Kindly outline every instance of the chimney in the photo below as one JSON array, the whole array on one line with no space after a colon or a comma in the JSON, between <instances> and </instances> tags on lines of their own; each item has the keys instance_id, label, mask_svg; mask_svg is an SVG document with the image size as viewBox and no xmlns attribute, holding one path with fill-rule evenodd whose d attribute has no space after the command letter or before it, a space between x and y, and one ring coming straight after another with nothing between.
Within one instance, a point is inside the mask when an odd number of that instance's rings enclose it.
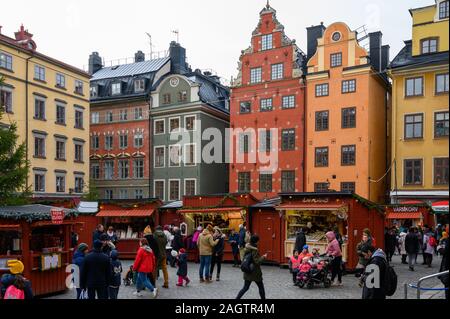
<instances>
[{"instance_id":1,"label":"chimney","mask_svg":"<svg viewBox=\"0 0 450 319\"><path fill-rule=\"evenodd\" d=\"M317 49L318 39L322 37L326 28L323 24L323 22L321 22L321 24L316 26L312 26L307 28L307 60L309 60L315 53Z\"/></svg>"},{"instance_id":2,"label":"chimney","mask_svg":"<svg viewBox=\"0 0 450 319\"><path fill-rule=\"evenodd\" d=\"M140 50L135 53L135 62L144 62L145 60L145 54Z\"/></svg>"},{"instance_id":3,"label":"chimney","mask_svg":"<svg viewBox=\"0 0 450 319\"><path fill-rule=\"evenodd\" d=\"M182 47L179 43L172 41L170 44L169 55L170 53L171 65L171 72L177 74L183 74L187 72L188 72L188 67L186 61L186 49Z\"/></svg>"},{"instance_id":4,"label":"chimney","mask_svg":"<svg viewBox=\"0 0 450 319\"><path fill-rule=\"evenodd\" d=\"M388 45L383 45L381 49L382 54L381 63L381 70L384 71L386 70L389 64L390 60L390 46Z\"/></svg>"},{"instance_id":5,"label":"chimney","mask_svg":"<svg viewBox=\"0 0 450 319\"><path fill-rule=\"evenodd\" d=\"M100 57L98 52L93 52L89 57L89 74L92 75L101 69L102 69L103 65L102 64L102 58Z\"/></svg>"},{"instance_id":6,"label":"chimney","mask_svg":"<svg viewBox=\"0 0 450 319\"><path fill-rule=\"evenodd\" d=\"M32 40L33 34L29 33L27 29L26 31L23 25L23 24L22 24L18 32L15 32L15 39L19 45L20 45L25 48L29 49L36 50L36 45L34 41Z\"/></svg>"},{"instance_id":7,"label":"chimney","mask_svg":"<svg viewBox=\"0 0 450 319\"><path fill-rule=\"evenodd\" d=\"M370 62L374 69L378 72L384 71L382 69L382 34L379 30L378 32L375 32L369 33L370 45Z\"/></svg>"}]
</instances>

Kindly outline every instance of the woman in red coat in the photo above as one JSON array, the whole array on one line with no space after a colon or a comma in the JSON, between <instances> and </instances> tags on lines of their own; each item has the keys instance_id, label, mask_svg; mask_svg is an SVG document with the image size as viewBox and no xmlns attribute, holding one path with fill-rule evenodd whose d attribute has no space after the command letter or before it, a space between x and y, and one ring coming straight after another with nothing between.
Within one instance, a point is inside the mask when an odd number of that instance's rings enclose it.
<instances>
[{"instance_id":1,"label":"woman in red coat","mask_svg":"<svg viewBox=\"0 0 450 319\"><path fill-rule=\"evenodd\" d=\"M156 299L157 293L157 288L154 287L149 280L147 275L153 272L156 265L155 256L146 239L140 239L140 247L137 253L135 261L133 265L133 270L137 272L137 282L136 284L137 290L134 294L140 297L144 296L139 292L142 290L143 286L147 288L151 291Z\"/></svg>"}]
</instances>

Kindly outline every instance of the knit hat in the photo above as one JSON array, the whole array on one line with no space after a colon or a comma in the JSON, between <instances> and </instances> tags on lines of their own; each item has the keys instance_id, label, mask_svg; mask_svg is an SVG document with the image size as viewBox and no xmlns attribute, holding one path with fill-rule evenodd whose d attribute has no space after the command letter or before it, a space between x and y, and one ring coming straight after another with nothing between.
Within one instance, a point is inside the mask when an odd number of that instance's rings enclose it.
<instances>
[{"instance_id":1,"label":"knit hat","mask_svg":"<svg viewBox=\"0 0 450 319\"><path fill-rule=\"evenodd\" d=\"M149 226L147 226L144 230L144 236L149 235L153 234L152 233L151 227Z\"/></svg>"},{"instance_id":2,"label":"knit hat","mask_svg":"<svg viewBox=\"0 0 450 319\"><path fill-rule=\"evenodd\" d=\"M18 274L22 274L24 270L24 266L22 262L18 260L8 260L7 265L9 267L10 273L14 275Z\"/></svg>"},{"instance_id":3,"label":"knit hat","mask_svg":"<svg viewBox=\"0 0 450 319\"><path fill-rule=\"evenodd\" d=\"M94 249L99 250L102 248L103 244L101 241L97 240L95 240L93 244Z\"/></svg>"},{"instance_id":4,"label":"knit hat","mask_svg":"<svg viewBox=\"0 0 450 319\"><path fill-rule=\"evenodd\" d=\"M85 243L80 243L78 247L78 251L82 252L88 249L88 245Z\"/></svg>"}]
</instances>

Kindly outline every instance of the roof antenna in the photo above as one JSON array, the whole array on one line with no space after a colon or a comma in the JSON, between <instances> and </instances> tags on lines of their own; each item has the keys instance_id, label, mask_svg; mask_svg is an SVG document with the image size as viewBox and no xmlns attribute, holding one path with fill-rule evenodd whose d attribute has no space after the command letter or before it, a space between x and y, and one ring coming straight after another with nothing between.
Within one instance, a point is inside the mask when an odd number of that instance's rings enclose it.
<instances>
[{"instance_id":1,"label":"roof antenna","mask_svg":"<svg viewBox=\"0 0 450 319\"><path fill-rule=\"evenodd\" d=\"M152 46L153 48L152 41L152 37L147 31L146 34L149 38L150 52L150 60L152 60L153 53Z\"/></svg>"},{"instance_id":2,"label":"roof antenna","mask_svg":"<svg viewBox=\"0 0 450 319\"><path fill-rule=\"evenodd\" d=\"M267 0L267 4L266 7L269 8L270 7L269 0Z\"/></svg>"},{"instance_id":3,"label":"roof antenna","mask_svg":"<svg viewBox=\"0 0 450 319\"><path fill-rule=\"evenodd\" d=\"M173 30L172 33L176 34L177 38L177 42L179 45L179 30L177 29L175 30Z\"/></svg>"}]
</instances>

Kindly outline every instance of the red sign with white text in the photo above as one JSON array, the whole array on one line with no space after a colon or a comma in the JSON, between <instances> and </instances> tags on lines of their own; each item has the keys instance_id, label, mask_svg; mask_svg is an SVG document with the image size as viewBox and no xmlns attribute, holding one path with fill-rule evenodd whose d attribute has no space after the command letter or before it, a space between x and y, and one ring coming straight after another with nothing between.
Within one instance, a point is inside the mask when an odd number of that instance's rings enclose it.
<instances>
[{"instance_id":1,"label":"red sign with white text","mask_svg":"<svg viewBox=\"0 0 450 319\"><path fill-rule=\"evenodd\" d=\"M62 224L64 219L64 214L63 210L59 209L51 209L51 219L53 224Z\"/></svg>"}]
</instances>

